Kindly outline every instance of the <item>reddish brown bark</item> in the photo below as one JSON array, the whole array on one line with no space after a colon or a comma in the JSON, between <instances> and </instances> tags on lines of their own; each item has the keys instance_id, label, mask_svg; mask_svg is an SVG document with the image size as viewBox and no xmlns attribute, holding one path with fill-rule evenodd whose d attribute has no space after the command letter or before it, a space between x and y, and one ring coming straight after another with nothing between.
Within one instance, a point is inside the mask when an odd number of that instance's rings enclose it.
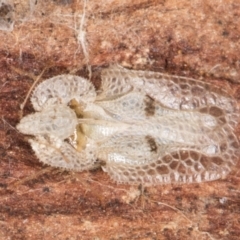
<instances>
[{"instance_id":1,"label":"reddish brown bark","mask_svg":"<svg viewBox=\"0 0 240 240\"><path fill-rule=\"evenodd\" d=\"M138 186L115 185L102 170L79 173L65 171L41 165L35 156L29 145L15 127L19 120L20 106L33 82L31 78L23 73L38 75L46 68L42 79L65 73L73 72L82 76L88 76L86 64L92 66L92 80L98 86L100 68L113 63L118 63L126 67L172 73L190 77L201 78L229 89L237 99L240 99L240 66L239 62L240 50L239 31L240 5L233 0L215 1L158 1L154 0L114 1L87 1L84 27L87 53L83 52L82 47L77 38L79 31L75 28L74 23L79 26L83 11L83 2L75 0L40 1L30 9L27 1L15 1L15 26L12 32L0 31L0 187L0 239L159 239L238 239L240 232L240 219L239 210L240 206L239 187L240 181L239 164L226 179L207 183L184 185L169 185L146 187L142 195ZM28 114L33 110L28 101L24 113ZM23 70L17 72L13 67Z\"/></svg>"}]
</instances>

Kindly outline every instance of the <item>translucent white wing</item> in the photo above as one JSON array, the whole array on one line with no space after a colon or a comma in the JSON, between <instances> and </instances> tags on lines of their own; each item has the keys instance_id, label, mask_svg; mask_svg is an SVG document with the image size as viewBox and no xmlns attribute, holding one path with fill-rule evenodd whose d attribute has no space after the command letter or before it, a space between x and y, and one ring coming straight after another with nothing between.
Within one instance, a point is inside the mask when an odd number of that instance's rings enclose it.
<instances>
[{"instance_id":1,"label":"translucent white wing","mask_svg":"<svg viewBox=\"0 0 240 240\"><path fill-rule=\"evenodd\" d=\"M133 88L133 91L138 91L145 94L158 102L163 106L171 109L182 110L197 110L220 118L224 116L227 118L222 120L227 122L231 126L235 126L239 120L240 117L239 110L236 100L232 97L225 90L204 82L193 79L147 71L134 71L116 67L112 67L102 71L102 90L101 99L105 92L106 100L115 96L116 88L118 93L125 93Z\"/></svg>"},{"instance_id":2,"label":"translucent white wing","mask_svg":"<svg viewBox=\"0 0 240 240\"><path fill-rule=\"evenodd\" d=\"M100 150L101 152L100 157L107 159L106 164L103 168L111 177L111 178L120 183L137 184L141 183L148 184L159 184L176 182L177 183L186 183L210 181L223 177L230 172L232 166L235 165L239 157L239 145L235 136L230 134L231 141L222 142L221 146L218 146L220 152L213 154L203 154L199 146L188 146L185 144L179 145L173 144L163 145L159 145L156 139L150 136L122 135L115 136L114 138L104 144Z\"/></svg>"},{"instance_id":3,"label":"translucent white wing","mask_svg":"<svg viewBox=\"0 0 240 240\"><path fill-rule=\"evenodd\" d=\"M202 109L188 110L180 110L172 109L165 107L158 101L154 99L143 93L136 91L131 91L114 99L102 100L96 100L95 103L103 109L105 110L106 114L119 121L135 124L140 121L143 124L152 121L152 124L158 125L163 131L168 127L174 131L178 129L186 130L191 128L191 134L194 135L198 129L199 134L207 133L211 129L227 124L231 119L227 118L225 111L215 106L209 106L200 108ZM192 131L195 125L197 125L195 131ZM232 115L228 116L231 117Z\"/></svg>"},{"instance_id":4,"label":"translucent white wing","mask_svg":"<svg viewBox=\"0 0 240 240\"><path fill-rule=\"evenodd\" d=\"M67 105L70 101L70 100L74 99L79 102L89 103L94 101L96 96L95 89L93 85L90 81L78 76L72 75L58 75L58 76L48 79L38 85L34 91L31 100L33 106L36 111L40 111L48 106L59 104L63 104Z\"/></svg>"},{"instance_id":5,"label":"translucent white wing","mask_svg":"<svg viewBox=\"0 0 240 240\"><path fill-rule=\"evenodd\" d=\"M101 86L99 92L97 96L97 100L105 100L114 99L132 90L132 87L130 83L129 85L129 81L131 77L131 71L126 72L119 70L124 68L115 67L107 68L108 69L103 69L101 73L101 80L102 78Z\"/></svg>"},{"instance_id":6,"label":"translucent white wing","mask_svg":"<svg viewBox=\"0 0 240 240\"><path fill-rule=\"evenodd\" d=\"M96 159L104 160L106 164L103 169L109 173L112 178L118 182L133 183L147 183L151 184L177 182L196 182L209 181L225 176L236 163L239 157L239 143L233 130L240 118L237 102L225 91L214 86L192 79L152 72L134 71L114 67L102 71L102 86L97 96L94 88L91 82L80 77L68 75L62 75L49 79L38 85L33 94L31 100L35 110L39 112L23 118L17 127L22 133L32 135L36 138L28 140L39 159L43 162L52 166L65 168L80 171L92 168L97 164Z\"/></svg>"},{"instance_id":7,"label":"translucent white wing","mask_svg":"<svg viewBox=\"0 0 240 240\"><path fill-rule=\"evenodd\" d=\"M36 155L40 161L46 164L54 167L58 167L71 170L80 171L92 169L96 163L96 149L93 143L87 145L85 149L79 152L68 143L56 138L38 136L34 139L29 139L30 144Z\"/></svg>"},{"instance_id":8,"label":"translucent white wing","mask_svg":"<svg viewBox=\"0 0 240 240\"><path fill-rule=\"evenodd\" d=\"M119 96L114 99L101 100L97 100L95 103L99 106L100 106L105 110L107 114L111 115L113 118L124 121L137 120L142 120L150 118L148 117L153 117L162 116L164 111L166 112L168 111L163 109L155 100L144 94L143 93L131 91L131 92L124 94Z\"/></svg>"}]
</instances>

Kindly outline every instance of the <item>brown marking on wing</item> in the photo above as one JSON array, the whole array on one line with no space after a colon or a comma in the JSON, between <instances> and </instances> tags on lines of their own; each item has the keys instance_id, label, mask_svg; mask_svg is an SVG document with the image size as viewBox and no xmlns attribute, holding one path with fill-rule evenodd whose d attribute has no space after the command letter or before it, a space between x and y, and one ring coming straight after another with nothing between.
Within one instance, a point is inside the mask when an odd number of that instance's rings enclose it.
<instances>
[{"instance_id":1,"label":"brown marking on wing","mask_svg":"<svg viewBox=\"0 0 240 240\"><path fill-rule=\"evenodd\" d=\"M156 104L154 99L147 95L146 96L144 100L145 106L144 110L146 115L147 116L153 116L155 113Z\"/></svg>"},{"instance_id":2,"label":"brown marking on wing","mask_svg":"<svg viewBox=\"0 0 240 240\"><path fill-rule=\"evenodd\" d=\"M156 153L158 149L157 145L153 137L149 136L146 136L145 138L148 144L149 144L150 150L151 152L155 152Z\"/></svg>"}]
</instances>

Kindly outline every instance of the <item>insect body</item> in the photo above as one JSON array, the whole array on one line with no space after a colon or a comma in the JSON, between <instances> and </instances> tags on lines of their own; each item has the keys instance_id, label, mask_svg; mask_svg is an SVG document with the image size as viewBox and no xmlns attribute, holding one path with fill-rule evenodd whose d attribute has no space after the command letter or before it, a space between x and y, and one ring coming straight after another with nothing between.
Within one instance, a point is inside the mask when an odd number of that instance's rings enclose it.
<instances>
[{"instance_id":1,"label":"insect body","mask_svg":"<svg viewBox=\"0 0 240 240\"><path fill-rule=\"evenodd\" d=\"M145 71L131 71L123 68L114 67L102 70L102 86L97 92L91 82L78 76L62 75L51 78L38 85L30 99L36 112L23 118L17 127L22 133L34 136L29 141L38 158L43 162L52 166L81 171L96 167L101 159L104 163L103 168L116 182L133 183L157 184L174 182L185 183L208 181L220 178L226 175L236 163L239 158L239 145L238 140L234 133L234 129L238 123L239 115L236 101L225 91L206 83L192 79Z\"/></svg>"}]
</instances>

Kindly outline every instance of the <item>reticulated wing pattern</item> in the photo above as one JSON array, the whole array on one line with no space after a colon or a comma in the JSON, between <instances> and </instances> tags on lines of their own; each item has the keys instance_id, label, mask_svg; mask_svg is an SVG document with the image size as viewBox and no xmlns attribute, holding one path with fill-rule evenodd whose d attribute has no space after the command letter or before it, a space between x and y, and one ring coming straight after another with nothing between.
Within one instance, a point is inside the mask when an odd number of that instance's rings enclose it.
<instances>
[{"instance_id":1,"label":"reticulated wing pattern","mask_svg":"<svg viewBox=\"0 0 240 240\"><path fill-rule=\"evenodd\" d=\"M98 159L106 163L102 168L116 181L133 184L141 183L154 184L177 182L182 183L209 181L223 177L229 172L239 159L239 142L233 131L239 120L239 110L236 100L224 90L206 83L192 79L145 71L132 71L117 67L112 67L102 71L102 84L100 90L96 92L91 82L78 76L62 75L51 78L38 85L31 98L32 103L37 113L24 117L17 127L20 132L34 136L29 141L38 158L43 162L52 166L80 171L95 168Z\"/></svg>"},{"instance_id":2,"label":"reticulated wing pattern","mask_svg":"<svg viewBox=\"0 0 240 240\"><path fill-rule=\"evenodd\" d=\"M127 85L131 85L132 89L126 94L113 99L102 100L97 103L113 115L119 114L118 119L125 121L135 118L138 120L144 118L144 124L140 125L139 129L135 128L139 122L135 122L132 132L140 139L139 133L143 128L145 132L145 137L150 136L155 142L156 149L162 149L161 153L157 157L151 152L149 152L149 158L144 158L147 154L143 143L139 144L132 149L127 146L132 146L131 141L134 137L130 135L128 136L123 135L104 143L105 149L105 153L108 157L108 162L104 168L110 175L114 179L119 182L136 183L147 183L154 184L166 182L193 182L210 181L225 176L236 163L240 156L238 138L234 135L233 130L239 120L239 115L237 102L226 92L222 89L203 82L191 79L151 72L139 71L130 71L125 69L113 67L104 71L103 76L103 82L106 81L110 87L112 78L114 81L114 88L117 89L116 83L120 83L119 89L122 89L121 84ZM150 104L145 101L147 98L152 100ZM168 158L170 163L161 161ZM117 79L124 79L124 84ZM114 142L117 138L119 142ZM145 151L145 156L141 151ZM153 120L149 120L151 116Z\"/></svg>"},{"instance_id":3,"label":"reticulated wing pattern","mask_svg":"<svg viewBox=\"0 0 240 240\"><path fill-rule=\"evenodd\" d=\"M96 92L94 87L92 83L84 78L72 75L60 75L49 79L39 84L32 94L31 101L33 106L36 111L40 111L47 107L48 105L51 106L58 104L63 104L67 105L70 101L70 100L74 99L79 102L83 102L86 104L95 100L96 96Z\"/></svg>"},{"instance_id":4,"label":"reticulated wing pattern","mask_svg":"<svg viewBox=\"0 0 240 240\"><path fill-rule=\"evenodd\" d=\"M197 144L170 142L167 144L161 143L161 139L149 135L145 136L129 135L122 135L114 136L102 145L101 153L100 157L107 159L107 163L103 169L116 181L120 183L139 184L137 183L150 184L169 183L173 182L180 183L186 183L210 181L226 176L237 162L240 154L238 140L234 134L230 132L225 134L223 130L219 136L224 137L218 141L218 145L215 144L211 145L208 143Z\"/></svg>"},{"instance_id":5,"label":"reticulated wing pattern","mask_svg":"<svg viewBox=\"0 0 240 240\"><path fill-rule=\"evenodd\" d=\"M98 100L105 99L105 100L114 99L118 97L127 93L132 90L132 86L128 83L131 77L131 73L129 70L128 72L118 71L120 67L111 67L113 68L109 68L114 71L114 74L109 74L109 69L107 69L102 70L101 75L101 81L102 79L101 85L98 96L97 97Z\"/></svg>"},{"instance_id":6,"label":"reticulated wing pattern","mask_svg":"<svg viewBox=\"0 0 240 240\"><path fill-rule=\"evenodd\" d=\"M132 91L113 99L105 99L100 101L96 101L96 103L100 106L110 115L114 118L115 118L122 121L127 121L142 120L146 119L151 116L154 117L158 114L158 115L162 115L162 111L164 111L164 109L160 107L162 106L156 104L153 99L152 99L146 95L139 92L136 92Z\"/></svg>"},{"instance_id":7,"label":"reticulated wing pattern","mask_svg":"<svg viewBox=\"0 0 240 240\"><path fill-rule=\"evenodd\" d=\"M30 144L36 155L40 161L51 166L78 171L87 170L93 168L96 162L96 150L94 144L88 145L85 149L80 152L76 151L70 144L57 138L51 137L38 136L34 139L29 139Z\"/></svg>"},{"instance_id":8,"label":"reticulated wing pattern","mask_svg":"<svg viewBox=\"0 0 240 240\"><path fill-rule=\"evenodd\" d=\"M112 85L109 83L113 78L115 83L119 79L124 79L126 85L129 85L141 92L146 94L160 103L165 107L178 110L194 110L201 111L216 117L222 118L227 117L225 119L229 125L235 127L239 120L240 116L238 104L234 98L227 92L223 89L213 85L194 79L148 71L131 71L123 68L113 67L105 70L103 76L104 76L103 81L108 81L108 85Z\"/></svg>"},{"instance_id":9,"label":"reticulated wing pattern","mask_svg":"<svg viewBox=\"0 0 240 240\"><path fill-rule=\"evenodd\" d=\"M105 171L108 172L112 179L120 183L137 184L141 183L146 184L155 185L153 184L176 183L188 183L210 181L226 176L230 172L232 165L226 163L224 158L216 156L208 156L196 151L185 149L173 152L170 152L156 160L144 165L126 165L114 162L105 166Z\"/></svg>"}]
</instances>

